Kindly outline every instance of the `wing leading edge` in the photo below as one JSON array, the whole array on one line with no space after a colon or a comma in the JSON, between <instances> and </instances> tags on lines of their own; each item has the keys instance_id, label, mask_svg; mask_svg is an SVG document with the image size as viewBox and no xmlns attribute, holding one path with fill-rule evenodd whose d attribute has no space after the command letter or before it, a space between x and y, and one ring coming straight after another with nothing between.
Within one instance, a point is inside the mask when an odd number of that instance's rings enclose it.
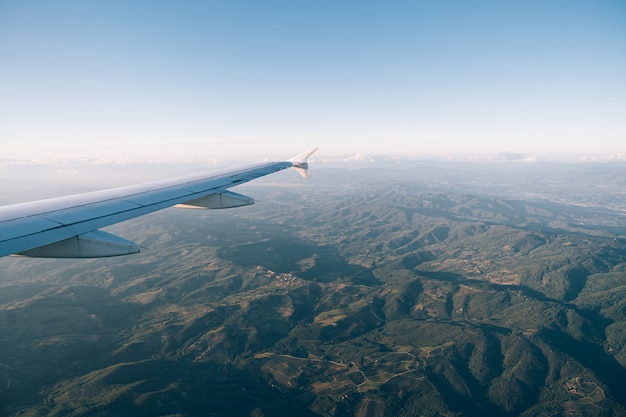
<instances>
[{"instance_id":1,"label":"wing leading edge","mask_svg":"<svg viewBox=\"0 0 626 417\"><path fill-rule=\"evenodd\" d=\"M308 159L316 149L312 149L287 161L262 163L239 168L140 184L81 194L0 207L0 257L12 254L37 257L77 258L118 256L140 252L138 244L97 229L172 206L187 208L214 209L236 207L255 203L252 198L228 191L231 187L292 167L302 175L307 177Z\"/></svg>"}]
</instances>

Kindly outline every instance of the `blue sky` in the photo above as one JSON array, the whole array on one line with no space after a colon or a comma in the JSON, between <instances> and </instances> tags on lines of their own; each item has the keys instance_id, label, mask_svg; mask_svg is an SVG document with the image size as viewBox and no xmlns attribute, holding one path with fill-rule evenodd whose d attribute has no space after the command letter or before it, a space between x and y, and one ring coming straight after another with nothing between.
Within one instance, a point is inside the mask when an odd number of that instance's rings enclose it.
<instances>
[{"instance_id":1,"label":"blue sky","mask_svg":"<svg viewBox=\"0 0 626 417\"><path fill-rule=\"evenodd\" d=\"M0 1L0 158L50 158L84 156L100 158L166 159L211 158L229 155L290 155L318 145L327 154L358 153L401 155L468 154L507 151L529 153L626 154L626 1L378 1L104 1Z\"/></svg>"}]
</instances>

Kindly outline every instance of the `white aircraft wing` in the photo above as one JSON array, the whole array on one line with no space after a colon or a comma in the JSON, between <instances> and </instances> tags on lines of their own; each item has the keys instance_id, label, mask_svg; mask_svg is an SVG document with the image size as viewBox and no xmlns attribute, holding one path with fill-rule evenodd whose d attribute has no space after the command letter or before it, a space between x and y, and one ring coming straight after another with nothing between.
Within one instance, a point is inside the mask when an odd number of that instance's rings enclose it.
<instances>
[{"instance_id":1,"label":"white aircraft wing","mask_svg":"<svg viewBox=\"0 0 626 417\"><path fill-rule=\"evenodd\" d=\"M140 252L140 246L123 238L97 229L172 206L187 208L216 209L242 206L255 203L252 198L228 191L232 187L293 166L302 176L307 176L308 158L317 149L312 149L287 161L262 163L239 168L140 184L68 196L0 207L0 257L12 254L36 257L73 258L103 257L124 255Z\"/></svg>"}]
</instances>

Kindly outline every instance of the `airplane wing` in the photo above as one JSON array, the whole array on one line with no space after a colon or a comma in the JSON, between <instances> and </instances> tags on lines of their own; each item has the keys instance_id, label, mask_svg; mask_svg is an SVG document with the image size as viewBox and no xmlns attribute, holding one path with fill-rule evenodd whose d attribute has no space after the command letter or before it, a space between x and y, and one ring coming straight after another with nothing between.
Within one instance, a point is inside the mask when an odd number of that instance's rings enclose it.
<instances>
[{"instance_id":1,"label":"airplane wing","mask_svg":"<svg viewBox=\"0 0 626 417\"><path fill-rule=\"evenodd\" d=\"M286 161L262 163L239 168L158 181L62 197L0 207L0 257L12 254L35 257L74 258L108 257L136 253L140 251L139 245L115 235L99 230L103 227L169 207L176 206L184 208L213 209L229 208L253 204L252 198L227 190L232 187L293 166L303 177L308 175L308 158L317 149L312 149Z\"/></svg>"}]
</instances>

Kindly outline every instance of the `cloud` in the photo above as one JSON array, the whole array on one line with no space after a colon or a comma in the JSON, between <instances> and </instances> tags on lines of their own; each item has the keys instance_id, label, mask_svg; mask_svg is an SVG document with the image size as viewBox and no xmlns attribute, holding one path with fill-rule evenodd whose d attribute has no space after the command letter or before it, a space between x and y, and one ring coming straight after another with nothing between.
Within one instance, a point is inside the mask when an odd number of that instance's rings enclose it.
<instances>
[{"instance_id":1,"label":"cloud","mask_svg":"<svg viewBox=\"0 0 626 417\"><path fill-rule=\"evenodd\" d=\"M363 153L359 152L351 156L344 158L344 161L373 161L373 158Z\"/></svg>"}]
</instances>

